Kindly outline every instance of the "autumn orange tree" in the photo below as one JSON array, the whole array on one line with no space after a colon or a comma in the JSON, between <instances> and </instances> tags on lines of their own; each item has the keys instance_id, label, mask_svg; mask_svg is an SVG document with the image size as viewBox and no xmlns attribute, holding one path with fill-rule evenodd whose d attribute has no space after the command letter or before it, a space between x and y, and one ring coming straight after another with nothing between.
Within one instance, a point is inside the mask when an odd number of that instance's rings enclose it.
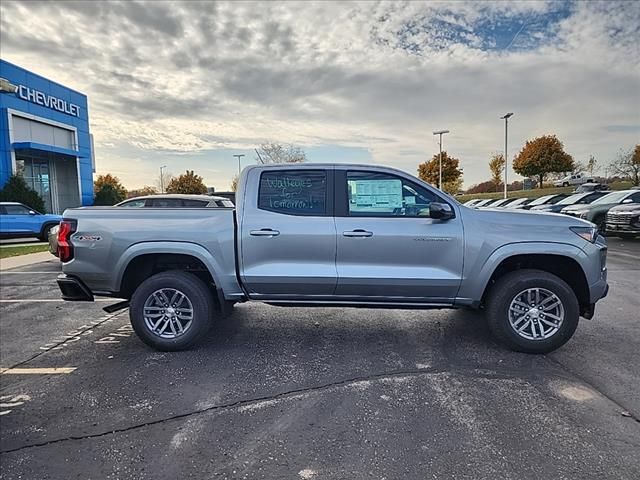
<instances>
[{"instance_id":1,"label":"autumn orange tree","mask_svg":"<svg viewBox=\"0 0 640 480\"><path fill-rule=\"evenodd\" d=\"M539 181L539 188L543 188L543 183L547 174L554 172L571 172L574 168L574 162L572 156L565 152L563 144L555 135L545 135L528 141L513 161L513 170L517 173L526 177L537 177Z\"/></svg>"},{"instance_id":2,"label":"autumn orange tree","mask_svg":"<svg viewBox=\"0 0 640 480\"><path fill-rule=\"evenodd\" d=\"M122 201L127 197L127 191L118 178L110 174L106 174L102 175L99 175L94 182L94 205L113 205Z\"/></svg>"},{"instance_id":3,"label":"autumn orange tree","mask_svg":"<svg viewBox=\"0 0 640 480\"><path fill-rule=\"evenodd\" d=\"M159 194L155 186L145 186L141 188L134 190L130 190L128 193L127 198L131 198L141 196L146 196Z\"/></svg>"},{"instance_id":4,"label":"autumn orange tree","mask_svg":"<svg viewBox=\"0 0 640 480\"><path fill-rule=\"evenodd\" d=\"M460 189L462 185L462 171L459 167L459 160L447 154L444 150L442 153L442 186L444 191L451 193L457 193ZM437 187L439 183L439 154L435 154L432 159L423 163L418 166L418 176L423 180Z\"/></svg>"},{"instance_id":5,"label":"autumn orange tree","mask_svg":"<svg viewBox=\"0 0 640 480\"><path fill-rule=\"evenodd\" d=\"M505 163L504 159L504 155L499 153L494 153L491 157L489 161L489 168L491 173L492 181L495 185L496 189L502 182L502 174L504 170Z\"/></svg>"},{"instance_id":6,"label":"autumn orange tree","mask_svg":"<svg viewBox=\"0 0 640 480\"><path fill-rule=\"evenodd\" d=\"M166 189L166 192L172 194L207 194L207 188L203 182L203 178L192 171L187 170L185 173L174 178L170 181Z\"/></svg>"}]
</instances>

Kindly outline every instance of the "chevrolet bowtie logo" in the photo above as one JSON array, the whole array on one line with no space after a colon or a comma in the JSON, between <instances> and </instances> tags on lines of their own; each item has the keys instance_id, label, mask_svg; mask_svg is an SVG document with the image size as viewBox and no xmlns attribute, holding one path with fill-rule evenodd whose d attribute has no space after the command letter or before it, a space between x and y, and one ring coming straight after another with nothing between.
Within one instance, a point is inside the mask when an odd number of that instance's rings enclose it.
<instances>
[{"instance_id":1,"label":"chevrolet bowtie logo","mask_svg":"<svg viewBox=\"0 0 640 480\"><path fill-rule=\"evenodd\" d=\"M7 92L14 93L16 92L18 87L7 80L3 78L0 78L0 92Z\"/></svg>"}]
</instances>

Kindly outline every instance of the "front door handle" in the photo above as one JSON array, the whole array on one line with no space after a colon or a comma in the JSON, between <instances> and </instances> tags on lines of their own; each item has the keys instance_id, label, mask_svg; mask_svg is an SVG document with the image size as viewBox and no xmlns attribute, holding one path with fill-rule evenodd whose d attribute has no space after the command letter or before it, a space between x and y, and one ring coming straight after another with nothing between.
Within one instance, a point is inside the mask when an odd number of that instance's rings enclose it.
<instances>
[{"instance_id":1,"label":"front door handle","mask_svg":"<svg viewBox=\"0 0 640 480\"><path fill-rule=\"evenodd\" d=\"M281 233L277 230L275 230L267 228L262 228L264 229L256 230L251 230L250 233L251 236L257 236L274 237L279 235Z\"/></svg>"},{"instance_id":2,"label":"front door handle","mask_svg":"<svg viewBox=\"0 0 640 480\"><path fill-rule=\"evenodd\" d=\"M343 236L348 237L369 237L373 236L373 232L367 231L363 229L354 229L356 230L349 231L345 231L343 232Z\"/></svg>"}]
</instances>

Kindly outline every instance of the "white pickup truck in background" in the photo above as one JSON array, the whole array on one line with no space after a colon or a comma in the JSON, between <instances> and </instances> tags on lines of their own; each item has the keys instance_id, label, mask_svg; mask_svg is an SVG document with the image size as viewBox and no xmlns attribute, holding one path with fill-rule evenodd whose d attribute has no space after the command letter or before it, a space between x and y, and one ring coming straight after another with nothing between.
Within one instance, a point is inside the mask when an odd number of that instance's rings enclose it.
<instances>
[{"instance_id":1,"label":"white pickup truck in background","mask_svg":"<svg viewBox=\"0 0 640 480\"><path fill-rule=\"evenodd\" d=\"M591 183L595 182L594 178L590 177L583 173L576 173L565 176L561 179L554 181L553 184L556 187L562 187L576 185L581 185L585 183Z\"/></svg>"}]
</instances>

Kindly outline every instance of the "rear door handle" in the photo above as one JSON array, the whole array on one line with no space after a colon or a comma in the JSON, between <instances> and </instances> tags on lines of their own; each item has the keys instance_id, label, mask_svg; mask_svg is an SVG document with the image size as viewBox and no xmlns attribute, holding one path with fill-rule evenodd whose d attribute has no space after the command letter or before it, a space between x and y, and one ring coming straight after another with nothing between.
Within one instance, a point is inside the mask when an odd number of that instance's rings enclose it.
<instances>
[{"instance_id":1,"label":"rear door handle","mask_svg":"<svg viewBox=\"0 0 640 480\"><path fill-rule=\"evenodd\" d=\"M343 236L348 237L369 237L373 236L373 232L367 231L363 229L357 229L355 230L349 231L345 231L343 232Z\"/></svg>"},{"instance_id":2,"label":"rear door handle","mask_svg":"<svg viewBox=\"0 0 640 480\"><path fill-rule=\"evenodd\" d=\"M259 236L274 237L279 235L281 233L277 230L270 229L268 228L263 228L265 229L255 230L251 230L250 233L251 236Z\"/></svg>"}]
</instances>

